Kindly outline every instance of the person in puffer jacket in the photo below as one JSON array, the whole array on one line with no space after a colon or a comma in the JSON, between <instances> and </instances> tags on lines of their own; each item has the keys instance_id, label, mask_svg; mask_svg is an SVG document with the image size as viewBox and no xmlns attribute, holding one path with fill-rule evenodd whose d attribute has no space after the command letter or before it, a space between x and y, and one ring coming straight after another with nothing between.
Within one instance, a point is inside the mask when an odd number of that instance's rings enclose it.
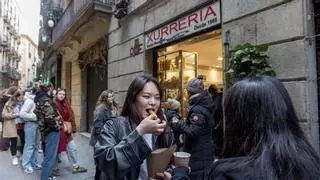
<instances>
[{"instance_id":1,"label":"person in puffer jacket","mask_svg":"<svg viewBox=\"0 0 320 180\"><path fill-rule=\"evenodd\" d=\"M48 180L48 178L52 176L52 170L54 166L57 156L58 145L59 139L59 131L62 124L59 114L50 94L52 94L50 85L41 85L39 90L36 94L35 101L36 105L35 114L37 115L40 132L42 140L45 144L44 155L44 159L42 165L41 180Z\"/></svg>"},{"instance_id":2,"label":"person in puffer jacket","mask_svg":"<svg viewBox=\"0 0 320 180\"><path fill-rule=\"evenodd\" d=\"M22 161L22 165L24 169L25 173L29 174L31 173L36 169L40 169L41 167L37 162L38 157L38 153L40 142L40 137L38 124L36 115L34 112L36 106L34 102L35 95L31 91L30 89L27 89L25 93L23 106L22 107L20 111L20 117L24 120L25 124L24 129L26 142L25 143L24 152Z\"/></svg>"},{"instance_id":3,"label":"person in puffer jacket","mask_svg":"<svg viewBox=\"0 0 320 180\"><path fill-rule=\"evenodd\" d=\"M184 143L184 151L185 151L191 154L190 160L189 164L191 168L190 178L198 180L205 180L208 178L209 168L213 161L214 153L214 145L213 141L212 132L214 121L213 111L214 107L213 102L211 98L204 90L204 86L201 80L197 78L194 78L187 83L186 88L188 92L189 97L188 104L188 113L187 120L183 121L173 120L171 124L174 133L179 133L184 134L185 138Z\"/></svg>"}]
</instances>

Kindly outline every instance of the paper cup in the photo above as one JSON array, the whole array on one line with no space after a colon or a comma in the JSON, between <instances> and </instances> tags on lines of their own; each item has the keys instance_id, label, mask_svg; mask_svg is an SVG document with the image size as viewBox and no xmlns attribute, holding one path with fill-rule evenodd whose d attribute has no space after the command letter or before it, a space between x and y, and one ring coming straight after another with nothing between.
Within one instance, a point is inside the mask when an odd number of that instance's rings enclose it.
<instances>
[{"instance_id":1,"label":"paper cup","mask_svg":"<svg viewBox=\"0 0 320 180\"><path fill-rule=\"evenodd\" d=\"M189 162L191 154L190 154L186 152L176 152L172 155L174 155L174 158L175 166L179 167L180 166L188 167L189 166Z\"/></svg>"}]
</instances>

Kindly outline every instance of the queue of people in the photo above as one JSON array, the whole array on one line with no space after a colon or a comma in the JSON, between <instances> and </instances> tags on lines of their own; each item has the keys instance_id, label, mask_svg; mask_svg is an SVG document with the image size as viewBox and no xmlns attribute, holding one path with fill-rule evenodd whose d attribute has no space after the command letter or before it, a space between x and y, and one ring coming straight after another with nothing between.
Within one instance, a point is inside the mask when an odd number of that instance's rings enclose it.
<instances>
[{"instance_id":1,"label":"queue of people","mask_svg":"<svg viewBox=\"0 0 320 180\"><path fill-rule=\"evenodd\" d=\"M86 168L82 167L78 164L77 149L75 143L72 138L76 132L76 127L72 109L66 98L66 91L58 88L57 95L53 94L53 85L40 84L39 86L31 87L24 90L15 86L1 92L0 97L0 107L2 111L1 120L3 126L0 141L1 150L6 150L7 147L10 147L12 162L14 166L20 164L26 174L30 174L37 170L41 170L40 180L51 180L56 179L57 173L53 171L54 167L58 167L57 158L58 153L67 152L68 158L72 167L72 173L78 173L87 172ZM40 147L40 140L42 143L42 149L44 154L42 166L38 159L38 154ZM19 157L17 152L18 148L18 136L21 144Z\"/></svg>"},{"instance_id":2,"label":"queue of people","mask_svg":"<svg viewBox=\"0 0 320 180\"><path fill-rule=\"evenodd\" d=\"M174 99L168 99L168 109L161 107L162 92L158 80L151 76L143 75L135 78L129 86L121 113L118 113L118 105L115 101L115 93L110 90L103 91L98 98L94 114L94 122L89 144L94 148L94 157L96 168L94 180L190 180L205 180L212 179L225 180L229 179L236 180L252 179L271 180L296 179L302 180L319 179L320 175L320 158L318 153L308 142L299 125L299 121L288 93L282 83L274 77L252 77L239 81L229 88L223 96L214 85L205 90L201 75L191 80L185 85L188 93L188 114L186 120L182 120L180 102ZM21 143L20 152L24 171L29 174L37 170L42 168L40 180L54 179L59 175L58 156L65 152L72 167L72 173L86 173L87 169L79 165L76 145L73 138L76 131L75 119L72 108L68 101L66 89L54 89L49 85L41 85L37 87L22 90L17 87L13 87L0 93L0 104L2 108L3 133L1 137L6 139L5 143L0 138L0 146L9 146L12 159L12 165L19 165L17 141L19 136ZM177 151L183 151L190 154L189 166L176 166L175 161L171 160L166 168L150 177L147 159L154 150L161 148L168 148L178 146ZM38 161L38 153L41 139L44 156L42 166Z\"/></svg>"},{"instance_id":3,"label":"queue of people","mask_svg":"<svg viewBox=\"0 0 320 180\"><path fill-rule=\"evenodd\" d=\"M203 180L212 179L225 180L229 179L236 180L252 179L271 180L293 179L306 180L315 180L320 178L320 160L318 152L310 145L302 131L288 92L280 81L272 77L254 77L241 80L228 89L222 100L222 94L217 92L217 88L213 86L205 92L201 76L188 81L186 88L189 95L187 120L181 120L179 103L175 100L169 100L169 108L167 112L163 112L160 103L162 96L158 81L151 76L143 75L137 77L129 86L122 111L118 117L111 115L110 109L105 108L105 113L95 113L96 125L93 130L94 140L90 143L94 148L94 157L99 175L104 174L94 179L139 180L147 179L164 180ZM181 143L182 150L191 154L189 167L176 167L171 160L167 168L152 177L148 177L148 170L146 164L146 160L153 150L163 147L169 147ZM224 141L215 139L215 135L222 137L221 132L223 117L225 121ZM155 110L156 114L148 114L149 109Z\"/></svg>"}]
</instances>

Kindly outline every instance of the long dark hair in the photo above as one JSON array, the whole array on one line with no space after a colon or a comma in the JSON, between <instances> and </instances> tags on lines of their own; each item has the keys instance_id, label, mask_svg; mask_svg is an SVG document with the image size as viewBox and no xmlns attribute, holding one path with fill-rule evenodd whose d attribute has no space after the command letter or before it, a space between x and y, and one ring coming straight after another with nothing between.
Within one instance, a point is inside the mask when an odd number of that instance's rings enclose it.
<instances>
[{"instance_id":1,"label":"long dark hair","mask_svg":"<svg viewBox=\"0 0 320 180\"><path fill-rule=\"evenodd\" d=\"M117 104L114 99L111 105L108 101L108 95L114 93L112 90L105 90L103 91L102 91L98 98L96 105L96 107L97 107L102 104L105 104L107 108L110 108L108 109L112 108L113 105L115 107L118 108L118 104Z\"/></svg>"},{"instance_id":2,"label":"long dark hair","mask_svg":"<svg viewBox=\"0 0 320 180\"><path fill-rule=\"evenodd\" d=\"M255 77L240 81L233 85L228 91L225 97L224 104L224 111L226 123L226 136L223 157L238 157L242 156L246 157L234 167L242 167L252 163L259 169L255 173L256 177L273 180L296 179L318 179L320 176L320 159L317 153L309 143L303 133L298 122L299 121L288 93L282 83L276 79L271 77Z\"/></svg>"},{"instance_id":3,"label":"long dark hair","mask_svg":"<svg viewBox=\"0 0 320 180\"><path fill-rule=\"evenodd\" d=\"M138 76L133 80L128 89L121 115L122 116L128 117L130 121L134 122L137 126L138 125L142 119L139 115L137 111L136 104L136 99L138 95L143 89L147 83L151 82L155 84L160 94L160 99L162 99L162 95L160 86L158 81L154 77L147 75L140 75L142 76ZM157 115L160 119L164 119L163 113L161 108L159 107L157 114Z\"/></svg>"}]
</instances>

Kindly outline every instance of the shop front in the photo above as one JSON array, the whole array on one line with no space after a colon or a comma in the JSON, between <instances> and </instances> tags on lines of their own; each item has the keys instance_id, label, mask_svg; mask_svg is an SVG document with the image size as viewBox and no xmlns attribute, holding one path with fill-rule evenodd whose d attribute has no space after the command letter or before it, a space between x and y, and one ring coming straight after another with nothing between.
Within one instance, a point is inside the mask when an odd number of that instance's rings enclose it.
<instances>
[{"instance_id":1,"label":"shop front","mask_svg":"<svg viewBox=\"0 0 320 180\"><path fill-rule=\"evenodd\" d=\"M222 39L220 25L221 21L220 10L220 2L218 1L202 7L165 25L146 34L145 41L146 49L152 50L154 55L153 58L154 70L153 74L157 77L161 85L163 96L162 102L166 102L170 98L178 100L181 102L182 110L182 114L185 119L186 115L187 93L185 87L187 82L198 75L202 75L204 84L206 89L211 85L215 85L221 90L223 86L223 68Z\"/></svg>"}]
</instances>

